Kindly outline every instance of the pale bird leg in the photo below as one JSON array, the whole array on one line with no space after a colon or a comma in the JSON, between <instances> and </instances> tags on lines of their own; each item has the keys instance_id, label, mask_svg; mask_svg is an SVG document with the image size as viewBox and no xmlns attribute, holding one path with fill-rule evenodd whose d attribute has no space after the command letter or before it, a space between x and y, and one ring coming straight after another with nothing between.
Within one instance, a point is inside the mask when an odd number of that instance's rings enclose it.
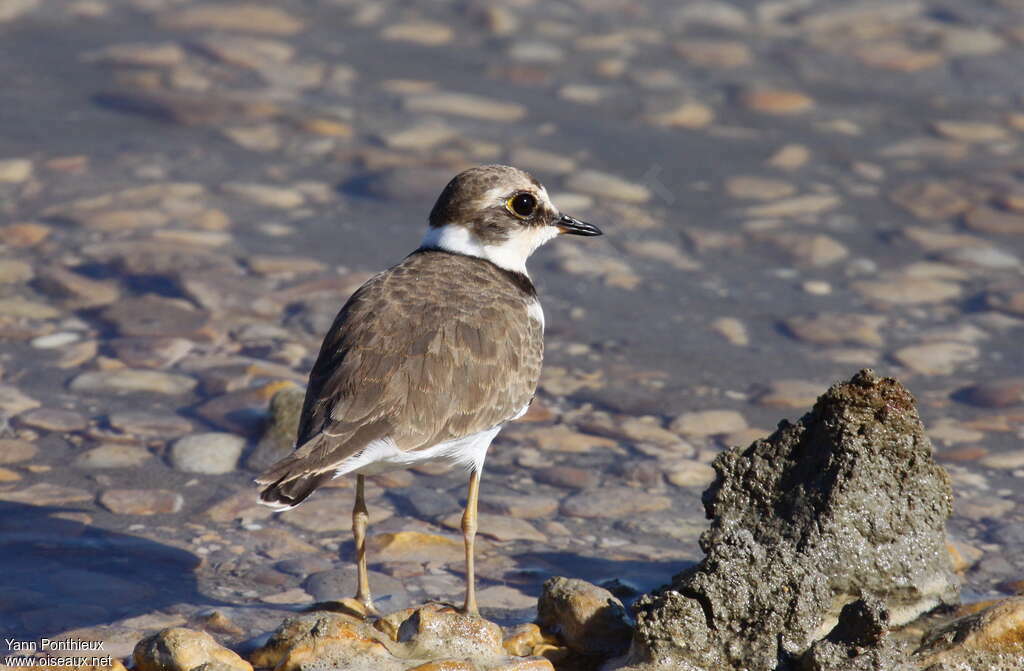
<instances>
[{"instance_id":1,"label":"pale bird leg","mask_svg":"<svg viewBox=\"0 0 1024 671\"><path fill-rule=\"evenodd\" d=\"M477 510L480 474L475 469L470 476L466 506L462 520L462 530L464 535L466 564L466 596L463 610L464 614L479 616L475 591L475 577L474 558L475 536L477 529Z\"/></svg>"},{"instance_id":2,"label":"pale bird leg","mask_svg":"<svg viewBox=\"0 0 1024 671\"><path fill-rule=\"evenodd\" d=\"M368 577L365 541L368 522L368 512L365 504L364 491L364 475L357 475L356 482L356 496L353 511L353 522L352 526L356 553L358 586L355 598L362 604L367 614L376 615L377 611L373 604Z\"/></svg>"}]
</instances>

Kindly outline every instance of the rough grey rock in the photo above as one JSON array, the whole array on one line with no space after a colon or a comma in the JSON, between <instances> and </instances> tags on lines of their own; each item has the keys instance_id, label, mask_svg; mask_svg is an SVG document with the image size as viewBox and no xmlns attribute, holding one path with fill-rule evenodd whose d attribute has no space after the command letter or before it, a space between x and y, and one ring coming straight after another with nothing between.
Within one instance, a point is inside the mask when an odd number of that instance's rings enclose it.
<instances>
[{"instance_id":1,"label":"rough grey rock","mask_svg":"<svg viewBox=\"0 0 1024 671\"><path fill-rule=\"evenodd\" d=\"M828 390L798 423L781 422L776 433L745 448L732 448L715 459L716 480L703 496L706 513L714 521L700 540L707 557L698 565L676 576L671 584L637 603L637 627L628 663L639 669L667 661L680 669L746 669L758 671L792 668L790 663L833 629L841 606L863 596L883 602L896 626L940 604L955 602L959 592L945 545L945 523L953 508L949 476L932 460L932 448L918 416L912 395L898 382L866 370Z\"/></svg>"},{"instance_id":2,"label":"rough grey rock","mask_svg":"<svg viewBox=\"0 0 1024 671\"><path fill-rule=\"evenodd\" d=\"M279 390L271 399L263 432L256 446L245 459L245 467L253 471L261 472L291 452L294 446L297 434L298 426L305 395L305 390L296 386Z\"/></svg>"},{"instance_id":3,"label":"rough grey rock","mask_svg":"<svg viewBox=\"0 0 1024 671\"><path fill-rule=\"evenodd\" d=\"M799 671L874 671L878 669L889 671L914 671L917 667L908 660L907 645L899 646L887 637L889 626L889 614L881 601L868 597L846 605L840 613L838 624L827 637L813 644L800 660Z\"/></svg>"}]
</instances>

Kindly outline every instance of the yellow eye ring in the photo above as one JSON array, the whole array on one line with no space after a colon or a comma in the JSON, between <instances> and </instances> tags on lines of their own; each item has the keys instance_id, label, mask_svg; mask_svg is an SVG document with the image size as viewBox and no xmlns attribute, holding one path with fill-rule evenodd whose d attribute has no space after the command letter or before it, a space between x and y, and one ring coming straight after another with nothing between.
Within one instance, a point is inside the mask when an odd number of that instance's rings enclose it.
<instances>
[{"instance_id":1,"label":"yellow eye ring","mask_svg":"<svg viewBox=\"0 0 1024 671\"><path fill-rule=\"evenodd\" d=\"M509 198L506 202L506 207L510 213L521 219L525 219L533 214L537 205L537 200L531 193L518 193Z\"/></svg>"}]
</instances>

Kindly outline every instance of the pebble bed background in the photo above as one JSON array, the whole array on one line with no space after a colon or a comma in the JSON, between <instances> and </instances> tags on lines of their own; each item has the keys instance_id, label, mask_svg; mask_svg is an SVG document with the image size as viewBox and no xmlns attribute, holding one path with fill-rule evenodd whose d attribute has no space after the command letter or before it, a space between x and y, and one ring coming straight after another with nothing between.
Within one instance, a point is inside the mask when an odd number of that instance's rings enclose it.
<instances>
[{"instance_id":1,"label":"pebble bed background","mask_svg":"<svg viewBox=\"0 0 1024 671\"><path fill-rule=\"evenodd\" d=\"M747 443L805 411L829 384L866 365L903 381L916 395L940 460L953 477L957 511L950 527L968 599L1024 591L1024 281L1024 99L1024 5L1018 0L984 2L775 0L760 2L379 2L292 0L262 4L177 0L4 0L0 10L0 430L0 532L3 540L0 633L30 638L76 629L130 650L141 632L203 619L216 608L221 635L236 642L276 627L286 610L351 593L350 483L342 479L297 510L276 517L254 504L251 452L273 393L303 383L323 333L350 290L418 245L432 200L452 174L471 165L503 161L535 172L561 208L606 230L600 239L549 244L530 264L547 312L547 364L535 408L496 440L483 478L478 570L483 613L504 622L528 619L547 576L568 575L610 584L626 599L661 584L700 556L701 492L713 476L708 463L725 445ZM370 479L372 581L386 608L461 594L461 475L422 469Z\"/></svg>"}]
</instances>

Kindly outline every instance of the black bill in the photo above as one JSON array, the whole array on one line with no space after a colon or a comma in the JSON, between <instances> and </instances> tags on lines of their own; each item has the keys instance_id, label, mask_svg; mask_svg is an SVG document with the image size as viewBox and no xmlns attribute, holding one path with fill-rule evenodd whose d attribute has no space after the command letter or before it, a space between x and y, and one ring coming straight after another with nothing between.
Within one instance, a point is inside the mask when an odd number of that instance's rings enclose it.
<instances>
[{"instance_id":1,"label":"black bill","mask_svg":"<svg viewBox=\"0 0 1024 671\"><path fill-rule=\"evenodd\" d=\"M597 236L602 235L602 231L592 224L584 222L567 215L563 214L553 223L560 229L560 233L587 236Z\"/></svg>"}]
</instances>

